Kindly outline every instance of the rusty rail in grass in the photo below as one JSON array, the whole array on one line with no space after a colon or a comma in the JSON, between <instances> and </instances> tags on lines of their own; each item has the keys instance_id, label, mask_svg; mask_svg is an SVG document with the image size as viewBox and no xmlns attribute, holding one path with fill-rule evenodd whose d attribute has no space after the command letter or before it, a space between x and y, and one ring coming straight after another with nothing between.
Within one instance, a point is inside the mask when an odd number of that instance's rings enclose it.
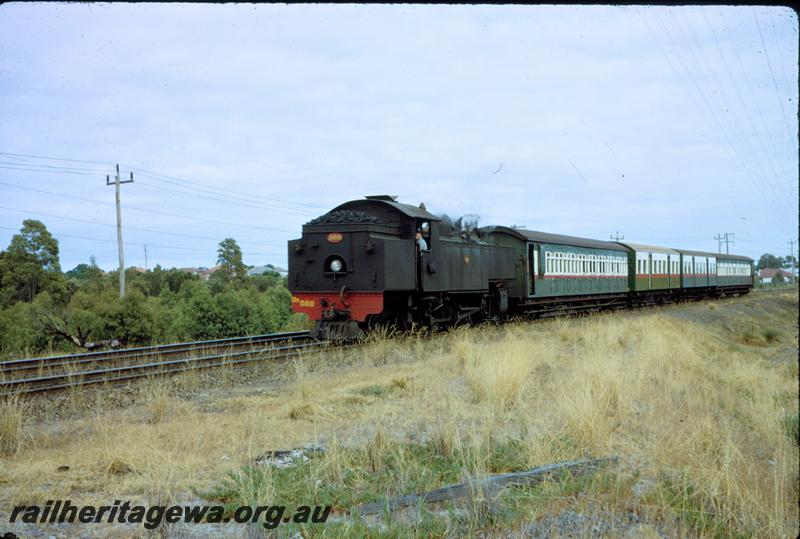
<instances>
[{"instance_id":1,"label":"rusty rail in grass","mask_svg":"<svg viewBox=\"0 0 800 539\"><path fill-rule=\"evenodd\" d=\"M496 493L506 486L532 486L548 478L566 473L570 473L572 477L578 477L598 470L607 464L617 462L617 456L604 458L579 460L546 465L526 471L491 475L483 479L476 479L463 483L448 486L419 494L412 494L386 500L362 504L353 509L352 514L368 515L380 513L385 510L392 511L400 508L455 499L465 497L473 493Z\"/></svg>"}]
</instances>

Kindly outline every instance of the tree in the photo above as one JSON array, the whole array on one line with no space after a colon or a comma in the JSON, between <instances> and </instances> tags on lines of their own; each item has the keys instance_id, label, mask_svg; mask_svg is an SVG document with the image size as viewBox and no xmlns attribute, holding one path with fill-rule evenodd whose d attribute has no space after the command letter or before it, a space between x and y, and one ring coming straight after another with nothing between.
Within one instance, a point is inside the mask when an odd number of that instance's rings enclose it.
<instances>
[{"instance_id":1,"label":"tree","mask_svg":"<svg viewBox=\"0 0 800 539\"><path fill-rule=\"evenodd\" d=\"M783 267L784 262L782 258L773 255L769 253L765 253L760 257L756 266L757 269L779 268Z\"/></svg>"},{"instance_id":2,"label":"tree","mask_svg":"<svg viewBox=\"0 0 800 539\"><path fill-rule=\"evenodd\" d=\"M10 303L16 300L31 302L38 292L49 288L57 295L64 294L65 289L60 267L58 242L40 221L28 219L24 221L20 233L13 236L8 248L0 259L0 284L10 297L6 298Z\"/></svg>"},{"instance_id":3,"label":"tree","mask_svg":"<svg viewBox=\"0 0 800 539\"><path fill-rule=\"evenodd\" d=\"M102 277L103 272L92 260L89 264L83 263L79 264L74 268L66 272L65 276L81 281L93 281Z\"/></svg>"},{"instance_id":4,"label":"tree","mask_svg":"<svg viewBox=\"0 0 800 539\"><path fill-rule=\"evenodd\" d=\"M211 276L214 282L212 287L217 291L222 290L225 286L234 281L243 282L246 277L246 267L243 262L241 249L233 238L227 238L219 243L217 263L220 267Z\"/></svg>"}]
</instances>

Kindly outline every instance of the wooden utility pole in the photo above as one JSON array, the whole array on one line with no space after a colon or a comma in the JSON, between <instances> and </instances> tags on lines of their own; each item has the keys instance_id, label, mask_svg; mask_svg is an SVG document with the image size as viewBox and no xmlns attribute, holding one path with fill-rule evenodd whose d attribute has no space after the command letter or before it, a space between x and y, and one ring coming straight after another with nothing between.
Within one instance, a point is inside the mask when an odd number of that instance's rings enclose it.
<instances>
[{"instance_id":1,"label":"wooden utility pole","mask_svg":"<svg viewBox=\"0 0 800 539\"><path fill-rule=\"evenodd\" d=\"M721 245L724 240L726 249L726 254L729 254L729 243L735 243L734 239L735 235L734 233L724 232L726 233L721 233L713 238L718 241L718 250L721 255Z\"/></svg>"},{"instance_id":2,"label":"wooden utility pole","mask_svg":"<svg viewBox=\"0 0 800 539\"><path fill-rule=\"evenodd\" d=\"M726 248L726 254L730 254L729 251L729 244L731 243L735 244L734 238L736 234L732 233L725 232L724 235L724 240Z\"/></svg>"},{"instance_id":3,"label":"wooden utility pole","mask_svg":"<svg viewBox=\"0 0 800 539\"><path fill-rule=\"evenodd\" d=\"M130 176L130 180L120 181L119 165L117 163L116 168L115 182L111 182L107 174L107 185L115 185L116 197L117 240L118 242L119 268L119 288L120 298L123 298L125 294L125 279L124 256L122 234L122 229L120 203L120 184L129 183L133 182L133 175L131 171Z\"/></svg>"},{"instance_id":4,"label":"wooden utility pole","mask_svg":"<svg viewBox=\"0 0 800 539\"><path fill-rule=\"evenodd\" d=\"M795 259L794 258L794 245L796 242L795 240L791 240L787 242L790 246L790 255L791 259ZM791 271L793 278L795 275L795 264L794 260L790 261L790 273Z\"/></svg>"}]
</instances>

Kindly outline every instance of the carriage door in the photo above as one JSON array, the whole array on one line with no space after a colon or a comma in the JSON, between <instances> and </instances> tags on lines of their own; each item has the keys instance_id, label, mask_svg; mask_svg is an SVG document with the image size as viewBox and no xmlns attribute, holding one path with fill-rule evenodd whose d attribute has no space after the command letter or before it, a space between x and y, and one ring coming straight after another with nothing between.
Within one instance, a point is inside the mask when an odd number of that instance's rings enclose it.
<instances>
[{"instance_id":1,"label":"carriage door","mask_svg":"<svg viewBox=\"0 0 800 539\"><path fill-rule=\"evenodd\" d=\"M648 285L648 289L652 290L653 286L653 280L652 276L653 270L653 257L652 253L648 253L647 263Z\"/></svg>"},{"instance_id":2,"label":"carriage door","mask_svg":"<svg viewBox=\"0 0 800 539\"><path fill-rule=\"evenodd\" d=\"M538 275L539 267L538 247L532 243L528 243L528 259L527 263L528 279L528 296L534 296L536 292L536 279Z\"/></svg>"}]
</instances>

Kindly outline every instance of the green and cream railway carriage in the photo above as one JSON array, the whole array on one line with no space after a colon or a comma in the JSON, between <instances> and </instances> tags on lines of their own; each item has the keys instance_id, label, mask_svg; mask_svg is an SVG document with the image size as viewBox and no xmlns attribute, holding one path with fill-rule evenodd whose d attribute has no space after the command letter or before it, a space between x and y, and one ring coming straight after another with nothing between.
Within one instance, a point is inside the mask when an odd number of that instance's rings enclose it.
<instances>
[{"instance_id":1,"label":"green and cream railway carriage","mask_svg":"<svg viewBox=\"0 0 800 539\"><path fill-rule=\"evenodd\" d=\"M708 287L712 287L716 286L717 264L717 255L712 253L684 250L676 250L681 254L682 260L682 288Z\"/></svg>"},{"instance_id":2,"label":"green and cream railway carriage","mask_svg":"<svg viewBox=\"0 0 800 539\"><path fill-rule=\"evenodd\" d=\"M753 282L753 268L752 259L742 256L717 254L717 270L716 287L743 286L752 286Z\"/></svg>"},{"instance_id":3,"label":"green and cream railway carriage","mask_svg":"<svg viewBox=\"0 0 800 539\"><path fill-rule=\"evenodd\" d=\"M638 292L644 292L652 290L680 289L680 253L674 250L661 247L630 243L620 243L629 248L628 259L631 269L629 281L631 291Z\"/></svg>"},{"instance_id":4,"label":"green and cream railway carriage","mask_svg":"<svg viewBox=\"0 0 800 539\"><path fill-rule=\"evenodd\" d=\"M628 249L619 243L602 241L499 226L482 228L483 235L492 243L514 247L517 257L515 288L509 293L528 298L542 298L604 294L623 294L629 290L628 277Z\"/></svg>"},{"instance_id":5,"label":"green and cream railway carriage","mask_svg":"<svg viewBox=\"0 0 800 539\"><path fill-rule=\"evenodd\" d=\"M661 302L673 296L677 298L683 295L694 297L704 289L713 290L715 294L740 293L736 288L752 286L752 260L746 257L680 250L642 244L601 241L500 226L481 228L482 238L492 244L513 247L516 259L515 278L508 283L508 297L518 306L533 305L562 298L569 304L586 300L601 303L605 301L648 302ZM725 257L723 265L719 266L717 257Z\"/></svg>"}]
</instances>

